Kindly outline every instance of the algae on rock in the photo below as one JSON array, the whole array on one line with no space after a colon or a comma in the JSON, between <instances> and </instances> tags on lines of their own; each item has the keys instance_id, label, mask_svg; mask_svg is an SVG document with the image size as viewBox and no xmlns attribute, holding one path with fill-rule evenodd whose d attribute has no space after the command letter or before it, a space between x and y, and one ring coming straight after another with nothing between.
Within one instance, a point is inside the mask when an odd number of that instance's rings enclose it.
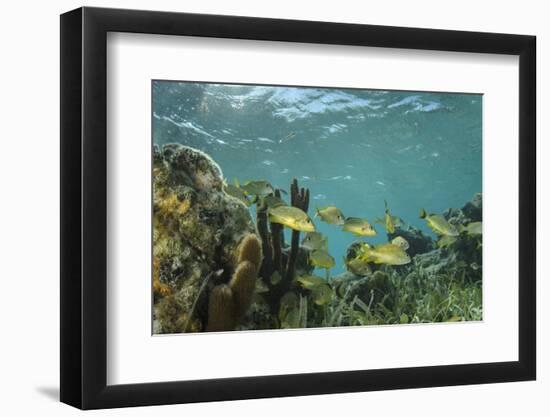
<instances>
[{"instance_id":1,"label":"algae on rock","mask_svg":"<svg viewBox=\"0 0 550 417\"><path fill-rule=\"evenodd\" d=\"M154 305L155 328L161 333L181 332L192 329L204 330L207 322L209 293L213 286L230 280L236 266L237 248L244 236L255 233L255 225L247 208L242 202L223 191L223 178L221 169L208 155L195 149L177 144L168 144L160 148L156 145L153 150L153 225Z\"/></svg>"}]
</instances>

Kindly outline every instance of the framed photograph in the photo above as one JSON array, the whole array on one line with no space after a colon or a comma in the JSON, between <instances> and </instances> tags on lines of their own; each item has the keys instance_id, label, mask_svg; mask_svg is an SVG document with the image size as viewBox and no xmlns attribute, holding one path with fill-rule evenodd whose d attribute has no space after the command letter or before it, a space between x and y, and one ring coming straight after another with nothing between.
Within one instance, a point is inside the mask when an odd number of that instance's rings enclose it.
<instances>
[{"instance_id":1,"label":"framed photograph","mask_svg":"<svg viewBox=\"0 0 550 417\"><path fill-rule=\"evenodd\" d=\"M61 15L61 401L85 409L533 380L536 374L535 259L536 238L535 147L535 37L531 36L226 16L89 8L81 8Z\"/></svg>"}]
</instances>

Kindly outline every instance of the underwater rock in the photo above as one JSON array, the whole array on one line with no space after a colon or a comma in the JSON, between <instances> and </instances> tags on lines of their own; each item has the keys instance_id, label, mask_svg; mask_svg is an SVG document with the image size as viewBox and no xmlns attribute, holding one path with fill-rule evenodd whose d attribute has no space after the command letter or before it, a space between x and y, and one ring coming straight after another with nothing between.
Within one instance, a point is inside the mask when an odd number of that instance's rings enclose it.
<instances>
[{"instance_id":1,"label":"underwater rock","mask_svg":"<svg viewBox=\"0 0 550 417\"><path fill-rule=\"evenodd\" d=\"M449 208L443 212L443 215L448 222L456 226L460 225L464 225L470 222L482 221L482 193L476 193L473 197L471 201L467 202L461 209L455 208Z\"/></svg>"},{"instance_id":2,"label":"underwater rock","mask_svg":"<svg viewBox=\"0 0 550 417\"><path fill-rule=\"evenodd\" d=\"M482 194L477 192L469 203L468 201L462 209L462 211L466 217L468 217L472 222L477 221L482 221Z\"/></svg>"},{"instance_id":3,"label":"underwater rock","mask_svg":"<svg viewBox=\"0 0 550 417\"><path fill-rule=\"evenodd\" d=\"M264 298L256 293L252 303L241 322L237 325L236 330L246 330L271 329L276 328L276 323L274 322L274 318L271 313L270 307Z\"/></svg>"},{"instance_id":4,"label":"underwater rock","mask_svg":"<svg viewBox=\"0 0 550 417\"><path fill-rule=\"evenodd\" d=\"M452 266L456 263L456 252L442 249L435 249L429 252L417 255L414 259L415 266L423 269L423 271L431 275L435 275L444 272L449 271Z\"/></svg>"},{"instance_id":5,"label":"underwater rock","mask_svg":"<svg viewBox=\"0 0 550 417\"><path fill-rule=\"evenodd\" d=\"M394 233L388 233L388 242L399 236L403 237L408 242L409 246L406 252L409 256L414 257L415 255L428 252L434 249L434 242L431 237L425 234L419 229L401 220L398 226L396 224Z\"/></svg>"},{"instance_id":6,"label":"underwater rock","mask_svg":"<svg viewBox=\"0 0 550 417\"><path fill-rule=\"evenodd\" d=\"M465 280L471 282L480 281L482 277L481 251L478 249L471 249L467 240L463 239L459 239L452 247L446 248L439 248L427 253L417 255L413 260L416 267L420 269L427 274L434 276L442 274L450 274L456 277L464 277Z\"/></svg>"},{"instance_id":7,"label":"underwater rock","mask_svg":"<svg viewBox=\"0 0 550 417\"><path fill-rule=\"evenodd\" d=\"M207 294L214 285L229 281L238 263L238 246L245 235L255 234L255 226L247 207L239 200L223 192L223 179L220 167L205 153L179 144L168 144L160 148L155 146L153 150L153 220L154 224L153 239L153 255L156 268L157 287L165 294L155 294L155 318L159 322L153 324L164 333L181 332L194 320L200 323L194 326L204 330L207 316ZM169 293L172 298L170 309L165 308L163 300ZM215 281L202 288L207 277ZM182 315L192 314L182 321ZM258 262L257 252L253 261Z\"/></svg>"},{"instance_id":8,"label":"underwater rock","mask_svg":"<svg viewBox=\"0 0 550 417\"><path fill-rule=\"evenodd\" d=\"M447 252L452 252L459 267L466 267L468 273L465 275L472 281L481 280L482 250L481 251L482 240L482 236L471 235L467 233L461 233L460 235L452 245L446 248ZM467 202L461 209L448 209L444 212L444 216L449 222L459 228L464 227L473 222L482 222L482 193L476 193L473 197L471 201Z\"/></svg>"},{"instance_id":9,"label":"underwater rock","mask_svg":"<svg viewBox=\"0 0 550 417\"><path fill-rule=\"evenodd\" d=\"M358 276L350 272L345 272L336 276L331 280L331 284L335 291L338 297L337 302L349 305L357 298L367 305L371 303L383 303L387 308L391 308L394 299L395 287L391 281L388 273L379 270L367 276Z\"/></svg>"}]
</instances>

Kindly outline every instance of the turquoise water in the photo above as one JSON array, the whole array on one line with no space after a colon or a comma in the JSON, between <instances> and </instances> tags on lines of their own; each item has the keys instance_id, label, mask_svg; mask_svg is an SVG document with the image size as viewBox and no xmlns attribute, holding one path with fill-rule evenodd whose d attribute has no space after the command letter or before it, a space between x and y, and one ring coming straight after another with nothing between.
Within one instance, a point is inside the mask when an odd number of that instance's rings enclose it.
<instances>
[{"instance_id":1,"label":"turquoise water","mask_svg":"<svg viewBox=\"0 0 550 417\"><path fill-rule=\"evenodd\" d=\"M297 178L300 186L309 188L311 195L309 214L313 217L315 206L337 205L347 217L366 217L371 222L384 215L384 199L388 202L391 212L427 233L433 234L418 214L422 207L428 212L439 213L450 207L461 207L477 192L482 192L482 96L471 94L320 88L307 88L154 81L153 86L153 141L157 144L175 142L194 147L208 153L221 167L228 182L264 179L287 191L293 178ZM317 220L316 227L329 238L329 251L336 260L335 274L344 271L342 259L348 245L358 238ZM364 240L375 243L387 240L383 226L375 224L379 236Z\"/></svg>"}]
</instances>

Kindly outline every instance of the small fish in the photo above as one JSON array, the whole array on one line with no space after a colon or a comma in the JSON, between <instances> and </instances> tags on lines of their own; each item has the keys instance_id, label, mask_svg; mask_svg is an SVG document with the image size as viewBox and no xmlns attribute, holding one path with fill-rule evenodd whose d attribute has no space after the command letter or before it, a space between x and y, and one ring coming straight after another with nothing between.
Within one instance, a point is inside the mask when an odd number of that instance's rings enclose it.
<instances>
[{"instance_id":1,"label":"small fish","mask_svg":"<svg viewBox=\"0 0 550 417\"><path fill-rule=\"evenodd\" d=\"M301 319L300 309L297 307L288 312L281 321L281 328L285 329L290 328L290 329L294 328L298 328L300 327Z\"/></svg>"},{"instance_id":2,"label":"small fish","mask_svg":"<svg viewBox=\"0 0 550 417\"><path fill-rule=\"evenodd\" d=\"M400 247L404 250L408 250L410 246L407 240L401 236L396 236L391 242L391 243Z\"/></svg>"},{"instance_id":3,"label":"small fish","mask_svg":"<svg viewBox=\"0 0 550 417\"><path fill-rule=\"evenodd\" d=\"M296 281L301 284L303 288L307 289L311 289L317 286L322 285L326 285L327 281L323 278L319 277L315 275L302 275L297 278Z\"/></svg>"},{"instance_id":4,"label":"small fish","mask_svg":"<svg viewBox=\"0 0 550 417\"><path fill-rule=\"evenodd\" d=\"M312 292L312 297L315 304L320 305L325 305L331 301L334 293L332 289L329 285L325 284L323 285L319 285L313 288L311 294Z\"/></svg>"},{"instance_id":5,"label":"small fish","mask_svg":"<svg viewBox=\"0 0 550 417\"><path fill-rule=\"evenodd\" d=\"M279 143L283 143L295 138L296 137L296 133L295 132L291 132L279 140Z\"/></svg>"},{"instance_id":6,"label":"small fish","mask_svg":"<svg viewBox=\"0 0 550 417\"><path fill-rule=\"evenodd\" d=\"M265 196L260 199L261 203L262 206L269 209L278 207L283 206L287 206L286 202L280 198L273 195L269 195Z\"/></svg>"},{"instance_id":7,"label":"small fish","mask_svg":"<svg viewBox=\"0 0 550 417\"><path fill-rule=\"evenodd\" d=\"M312 221L306 213L296 207L284 206L277 206L279 207L272 208L268 210L269 220L272 223L277 223L288 227L294 230L306 232L311 232L315 231L315 227Z\"/></svg>"},{"instance_id":8,"label":"small fish","mask_svg":"<svg viewBox=\"0 0 550 417\"><path fill-rule=\"evenodd\" d=\"M280 273L278 271L274 271L270 278L270 282L272 285L276 285L280 282L282 278Z\"/></svg>"},{"instance_id":9,"label":"small fish","mask_svg":"<svg viewBox=\"0 0 550 417\"><path fill-rule=\"evenodd\" d=\"M481 235L482 233L482 222L472 222L461 228L461 231L465 232L469 235L473 236L474 235Z\"/></svg>"},{"instance_id":10,"label":"small fish","mask_svg":"<svg viewBox=\"0 0 550 417\"><path fill-rule=\"evenodd\" d=\"M255 292L258 294L266 293L269 292L269 289L262 279L257 279L256 282L255 288Z\"/></svg>"},{"instance_id":11,"label":"small fish","mask_svg":"<svg viewBox=\"0 0 550 417\"><path fill-rule=\"evenodd\" d=\"M392 217L390 213L388 205L386 200L384 200L385 206L385 228L386 226L387 233L391 234L395 233L395 228L394 224L392 220Z\"/></svg>"},{"instance_id":12,"label":"small fish","mask_svg":"<svg viewBox=\"0 0 550 417\"><path fill-rule=\"evenodd\" d=\"M298 308L299 304L299 300L297 296L294 292L289 291L283 295L284 296L280 299L279 318L281 324L287 321L287 317L290 313Z\"/></svg>"},{"instance_id":13,"label":"small fish","mask_svg":"<svg viewBox=\"0 0 550 417\"><path fill-rule=\"evenodd\" d=\"M316 211L315 217L319 217L323 221L329 224L343 225L345 221L345 218L341 210L335 206L328 206L321 208L317 208Z\"/></svg>"},{"instance_id":14,"label":"small fish","mask_svg":"<svg viewBox=\"0 0 550 417\"><path fill-rule=\"evenodd\" d=\"M403 225L403 221L397 216L392 216L390 215L389 219L395 228L396 227L400 227ZM387 231L387 223L386 225L387 219L385 215L384 218L376 217L374 223L379 224L386 228Z\"/></svg>"},{"instance_id":15,"label":"small fish","mask_svg":"<svg viewBox=\"0 0 550 417\"><path fill-rule=\"evenodd\" d=\"M248 181L243 184L239 186L238 183L236 185L248 195L250 196L263 197L274 193L274 189L272 185L268 182L263 180L257 181Z\"/></svg>"},{"instance_id":16,"label":"small fish","mask_svg":"<svg viewBox=\"0 0 550 417\"><path fill-rule=\"evenodd\" d=\"M245 205L250 206L251 202L247 197L244 191L240 188L234 185L230 184L224 184L224 189L225 193L239 200L245 204Z\"/></svg>"},{"instance_id":17,"label":"small fish","mask_svg":"<svg viewBox=\"0 0 550 417\"><path fill-rule=\"evenodd\" d=\"M319 232L308 232L302 240L301 245L305 248L311 250L321 249L328 250L328 239Z\"/></svg>"},{"instance_id":18,"label":"small fish","mask_svg":"<svg viewBox=\"0 0 550 417\"><path fill-rule=\"evenodd\" d=\"M323 250L318 249L311 252L310 255L309 260L312 265L316 267L327 269L331 269L335 265L335 261L333 257L327 252Z\"/></svg>"},{"instance_id":19,"label":"small fish","mask_svg":"<svg viewBox=\"0 0 550 417\"><path fill-rule=\"evenodd\" d=\"M398 265L404 265L411 262L410 258L404 250L400 247L391 243L380 245L373 248L364 248L361 257L364 261L377 264Z\"/></svg>"},{"instance_id":20,"label":"small fish","mask_svg":"<svg viewBox=\"0 0 550 417\"><path fill-rule=\"evenodd\" d=\"M367 220L353 217L349 217L344 222L342 230L350 232L358 236L369 237L376 236L377 232L373 227Z\"/></svg>"},{"instance_id":21,"label":"small fish","mask_svg":"<svg viewBox=\"0 0 550 417\"><path fill-rule=\"evenodd\" d=\"M373 248L367 243L362 241L360 241L356 243L359 245L356 249L356 253L355 257L357 258L363 256L367 251L368 250Z\"/></svg>"},{"instance_id":22,"label":"small fish","mask_svg":"<svg viewBox=\"0 0 550 417\"><path fill-rule=\"evenodd\" d=\"M387 212L385 215L385 224L387 232L391 234L395 232L395 227L392 221L391 217Z\"/></svg>"},{"instance_id":23,"label":"small fish","mask_svg":"<svg viewBox=\"0 0 550 417\"><path fill-rule=\"evenodd\" d=\"M370 274L372 270L368 263L359 257L348 260L344 259L345 264L347 270L355 275L360 276L366 276Z\"/></svg>"},{"instance_id":24,"label":"small fish","mask_svg":"<svg viewBox=\"0 0 550 417\"><path fill-rule=\"evenodd\" d=\"M453 236L444 235L437 241L437 245L439 248L443 248L448 247L455 243L457 239L457 237Z\"/></svg>"},{"instance_id":25,"label":"small fish","mask_svg":"<svg viewBox=\"0 0 550 417\"><path fill-rule=\"evenodd\" d=\"M421 208L420 217L421 219L425 219L428 225L435 233L439 235L450 236L458 236L459 233L455 226L449 223L443 216L436 214L427 214L425 210Z\"/></svg>"}]
</instances>

